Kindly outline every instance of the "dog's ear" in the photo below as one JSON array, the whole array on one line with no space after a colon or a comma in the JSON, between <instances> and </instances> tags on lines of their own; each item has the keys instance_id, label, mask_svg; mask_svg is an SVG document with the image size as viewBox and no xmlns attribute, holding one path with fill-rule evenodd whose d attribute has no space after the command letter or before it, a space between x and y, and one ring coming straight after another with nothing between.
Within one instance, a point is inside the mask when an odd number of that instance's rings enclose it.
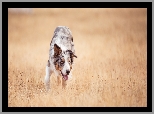
<instances>
[{"instance_id":1,"label":"dog's ear","mask_svg":"<svg viewBox=\"0 0 154 114\"><path fill-rule=\"evenodd\" d=\"M73 63L73 59L74 61L73 57L77 57L76 58L78 57L70 50L66 50L70 53L71 63L72 65Z\"/></svg>"},{"instance_id":2,"label":"dog's ear","mask_svg":"<svg viewBox=\"0 0 154 114\"><path fill-rule=\"evenodd\" d=\"M56 44L54 44L54 55L55 57L61 54L62 51L60 47Z\"/></svg>"},{"instance_id":3,"label":"dog's ear","mask_svg":"<svg viewBox=\"0 0 154 114\"><path fill-rule=\"evenodd\" d=\"M74 57L78 58L77 57L71 50L67 50L70 54L70 55L72 58Z\"/></svg>"},{"instance_id":4,"label":"dog's ear","mask_svg":"<svg viewBox=\"0 0 154 114\"><path fill-rule=\"evenodd\" d=\"M77 56L73 53L72 52L72 57L76 57L77 59Z\"/></svg>"}]
</instances>

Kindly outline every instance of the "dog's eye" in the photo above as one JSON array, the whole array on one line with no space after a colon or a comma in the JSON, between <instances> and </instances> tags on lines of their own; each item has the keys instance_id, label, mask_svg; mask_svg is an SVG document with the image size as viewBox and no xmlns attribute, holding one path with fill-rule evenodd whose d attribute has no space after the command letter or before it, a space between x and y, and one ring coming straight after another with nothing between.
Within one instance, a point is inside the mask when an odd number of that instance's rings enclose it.
<instances>
[{"instance_id":1,"label":"dog's eye","mask_svg":"<svg viewBox=\"0 0 154 114\"><path fill-rule=\"evenodd\" d=\"M63 60L62 62L61 60L60 64L64 64Z\"/></svg>"}]
</instances>

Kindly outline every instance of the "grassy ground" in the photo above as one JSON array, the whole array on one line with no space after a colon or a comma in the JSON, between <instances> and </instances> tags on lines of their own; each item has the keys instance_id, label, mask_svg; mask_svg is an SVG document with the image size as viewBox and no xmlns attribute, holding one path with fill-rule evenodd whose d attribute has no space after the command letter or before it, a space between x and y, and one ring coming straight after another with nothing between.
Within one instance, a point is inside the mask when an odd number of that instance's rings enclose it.
<instances>
[{"instance_id":1,"label":"grassy ground","mask_svg":"<svg viewBox=\"0 0 154 114\"><path fill-rule=\"evenodd\" d=\"M146 9L78 9L72 8L74 9L33 9L33 14L17 14L9 13L8 18L8 92L8 107L17 106L82 106L99 106L103 107L108 106L127 106L131 107L136 106L147 106L147 32L147 17ZM47 93L44 86L45 67L48 59L50 41L51 41L54 29L60 25L64 25L69 27L73 34L74 41L77 58L73 69L73 80L69 82L67 88L63 90L61 86L57 86L55 74L51 75L51 91Z\"/></svg>"}]
</instances>

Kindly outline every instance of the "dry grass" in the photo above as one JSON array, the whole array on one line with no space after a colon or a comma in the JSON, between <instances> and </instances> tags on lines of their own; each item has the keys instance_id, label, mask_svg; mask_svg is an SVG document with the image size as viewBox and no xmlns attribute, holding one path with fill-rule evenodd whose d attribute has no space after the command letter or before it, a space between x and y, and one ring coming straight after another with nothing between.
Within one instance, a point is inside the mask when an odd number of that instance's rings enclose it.
<instances>
[{"instance_id":1,"label":"dry grass","mask_svg":"<svg viewBox=\"0 0 154 114\"><path fill-rule=\"evenodd\" d=\"M13 14L9 13L8 18L8 85L8 107L16 106L18 107L25 106L98 106L104 107L107 106L130 106L128 107L137 106L147 106L147 37L147 31L146 9L34 9L33 14ZM73 34L76 53L78 57L75 62L73 73L73 80L69 82L66 89L62 89L61 86L56 86L56 78L53 74L51 77L51 91L47 93L44 86L45 67L48 59L49 46L55 27L60 25L64 25L69 27Z\"/></svg>"}]
</instances>

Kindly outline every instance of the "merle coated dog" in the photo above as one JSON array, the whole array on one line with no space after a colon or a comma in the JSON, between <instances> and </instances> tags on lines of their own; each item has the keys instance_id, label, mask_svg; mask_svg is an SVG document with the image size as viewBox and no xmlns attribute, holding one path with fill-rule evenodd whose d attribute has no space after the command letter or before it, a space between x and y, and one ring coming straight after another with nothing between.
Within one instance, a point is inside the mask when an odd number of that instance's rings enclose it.
<instances>
[{"instance_id":1,"label":"merle coated dog","mask_svg":"<svg viewBox=\"0 0 154 114\"><path fill-rule=\"evenodd\" d=\"M54 72L57 77L58 84L60 84L62 79L62 87L65 88L67 84L67 80L71 79L72 77L72 72L71 74L72 66L74 61L74 57L78 58L77 57L75 54L75 51L73 41L73 37L71 32L69 28L65 26L59 26L55 29L54 34L52 40L50 44L49 56L49 60L47 62L46 68L45 85L47 90L51 89L50 88L50 77L53 72Z\"/></svg>"}]
</instances>

